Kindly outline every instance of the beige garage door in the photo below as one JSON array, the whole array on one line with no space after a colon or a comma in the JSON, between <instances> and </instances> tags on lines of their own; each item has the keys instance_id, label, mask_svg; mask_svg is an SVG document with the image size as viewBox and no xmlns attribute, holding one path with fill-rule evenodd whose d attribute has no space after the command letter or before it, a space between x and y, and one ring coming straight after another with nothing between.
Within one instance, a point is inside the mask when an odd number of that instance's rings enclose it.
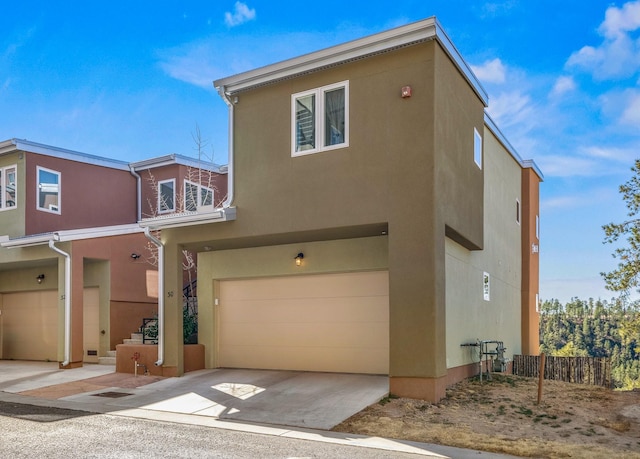
<instances>
[{"instance_id":1,"label":"beige garage door","mask_svg":"<svg viewBox=\"0 0 640 459\"><path fill-rule=\"evenodd\" d=\"M375 272L299 276L245 280L221 281L218 312L219 366L233 368L289 369L294 370L383 374L388 374L389 349L388 272Z\"/></svg>"},{"instance_id":2,"label":"beige garage door","mask_svg":"<svg viewBox=\"0 0 640 459\"><path fill-rule=\"evenodd\" d=\"M58 329L58 313L57 290L3 294L0 319L2 343L2 358L21 360L57 361Z\"/></svg>"}]
</instances>

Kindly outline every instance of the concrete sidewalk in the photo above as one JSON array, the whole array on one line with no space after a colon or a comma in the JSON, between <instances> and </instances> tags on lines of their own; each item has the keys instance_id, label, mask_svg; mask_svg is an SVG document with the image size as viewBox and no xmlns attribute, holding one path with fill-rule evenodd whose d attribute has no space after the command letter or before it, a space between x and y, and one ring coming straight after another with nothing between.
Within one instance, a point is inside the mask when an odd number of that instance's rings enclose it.
<instances>
[{"instance_id":1,"label":"concrete sidewalk","mask_svg":"<svg viewBox=\"0 0 640 459\"><path fill-rule=\"evenodd\" d=\"M338 433L329 431L334 426L385 396L388 390L388 377L381 376L285 371L216 369L195 371L178 378L166 378L115 373L112 365L91 365L69 370L59 370L57 363L0 361L0 401L51 407L161 421L228 429L316 441L333 442L358 446L413 453L428 457L475 458L507 458L508 456L413 442Z\"/></svg>"}]
</instances>

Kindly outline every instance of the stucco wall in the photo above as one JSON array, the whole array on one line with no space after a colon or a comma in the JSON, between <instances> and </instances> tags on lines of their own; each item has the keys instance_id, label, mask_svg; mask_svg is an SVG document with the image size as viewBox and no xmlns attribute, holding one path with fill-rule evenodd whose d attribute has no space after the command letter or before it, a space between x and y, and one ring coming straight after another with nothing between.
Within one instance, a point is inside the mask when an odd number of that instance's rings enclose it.
<instances>
[{"instance_id":1,"label":"stucco wall","mask_svg":"<svg viewBox=\"0 0 640 459\"><path fill-rule=\"evenodd\" d=\"M499 143L489 130L484 130L485 213L484 217L485 233L484 251L470 251L450 239L446 241L447 307L447 366L450 368L478 361L477 348L461 347L462 343L472 343L479 339L504 341L508 356L519 353L521 348L520 319L522 274L521 227L516 220L516 200L522 202L521 191L521 168ZM483 272L490 274L490 301L485 301L483 295Z\"/></svg>"},{"instance_id":2,"label":"stucco wall","mask_svg":"<svg viewBox=\"0 0 640 459\"><path fill-rule=\"evenodd\" d=\"M136 181L129 171L109 168L31 153L25 153L26 183L25 202L27 207L25 224L26 234L36 234L60 230L105 226L132 223L136 222ZM37 166L39 166L61 173L60 182L60 214L37 210Z\"/></svg>"}]
</instances>

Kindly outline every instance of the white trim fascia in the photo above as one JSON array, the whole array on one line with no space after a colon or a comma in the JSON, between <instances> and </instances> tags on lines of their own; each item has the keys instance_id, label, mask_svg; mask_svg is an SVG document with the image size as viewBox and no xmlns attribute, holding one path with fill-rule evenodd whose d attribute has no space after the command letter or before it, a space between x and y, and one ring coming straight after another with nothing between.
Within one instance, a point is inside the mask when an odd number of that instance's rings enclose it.
<instances>
[{"instance_id":1,"label":"white trim fascia","mask_svg":"<svg viewBox=\"0 0 640 459\"><path fill-rule=\"evenodd\" d=\"M195 168L204 169L216 173L223 174L227 172L223 166L199 160L198 159L177 154L170 154L140 161L129 164L134 170L139 171L166 166L171 165L182 165Z\"/></svg>"},{"instance_id":2,"label":"white trim fascia","mask_svg":"<svg viewBox=\"0 0 640 459\"><path fill-rule=\"evenodd\" d=\"M99 238L139 233L143 233L144 229L137 224L127 224L125 225L120 225L79 229L69 230L63 230L55 232L5 239L5 237L0 237L0 246L6 248L20 248L48 244L49 240L53 240L57 242L65 242L78 240Z\"/></svg>"},{"instance_id":3,"label":"white trim fascia","mask_svg":"<svg viewBox=\"0 0 640 459\"><path fill-rule=\"evenodd\" d=\"M140 233L145 231L137 224L127 224L125 225L119 225L81 229L67 230L57 231L55 234L56 240L62 242L98 238Z\"/></svg>"},{"instance_id":4,"label":"white trim fascia","mask_svg":"<svg viewBox=\"0 0 640 459\"><path fill-rule=\"evenodd\" d=\"M154 230L190 226L229 221L236 220L236 207L228 207L226 208L218 209L208 212L186 212L142 219L138 224L142 228L149 228Z\"/></svg>"},{"instance_id":5,"label":"white trim fascia","mask_svg":"<svg viewBox=\"0 0 640 459\"><path fill-rule=\"evenodd\" d=\"M223 87L226 94L232 95L241 91L320 70L396 49L435 39L439 42L482 101L486 107L489 100L486 91L444 31L435 17L426 19L369 36L266 66L214 81L214 87L219 90Z\"/></svg>"},{"instance_id":6,"label":"white trim fascia","mask_svg":"<svg viewBox=\"0 0 640 459\"><path fill-rule=\"evenodd\" d=\"M116 160L51 146L25 140L17 139L11 139L6 141L0 142L0 155L20 151L31 153L44 155L72 161L79 162L121 170L129 170L128 162Z\"/></svg>"},{"instance_id":7,"label":"white trim fascia","mask_svg":"<svg viewBox=\"0 0 640 459\"><path fill-rule=\"evenodd\" d=\"M24 236L6 240L0 241L0 246L4 248L20 248L41 245L47 245L54 237L54 233L46 233L42 234Z\"/></svg>"}]
</instances>

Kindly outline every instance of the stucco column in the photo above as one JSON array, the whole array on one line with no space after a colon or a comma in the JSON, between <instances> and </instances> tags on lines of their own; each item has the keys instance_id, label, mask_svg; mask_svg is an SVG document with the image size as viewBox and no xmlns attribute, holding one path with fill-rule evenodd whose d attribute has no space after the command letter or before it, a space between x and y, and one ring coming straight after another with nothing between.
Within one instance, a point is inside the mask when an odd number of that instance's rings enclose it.
<instances>
[{"instance_id":1,"label":"stucco column","mask_svg":"<svg viewBox=\"0 0 640 459\"><path fill-rule=\"evenodd\" d=\"M389 263L390 289L389 293L390 313L390 390L393 394L432 401L437 401L445 395L446 384L445 297L445 268L444 225L438 225L434 220L425 218L419 225L408 221L389 226Z\"/></svg>"},{"instance_id":2,"label":"stucco column","mask_svg":"<svg viewBox=\"0 0 640 459\"><path fill-rule=\"evenodd\" d=\"M76 251L76 255L71 248L72 266L71 293L71 358L70 367L82 367L84 358L84 291L84 274L83 257Z\"/></svg>"},{"instance_id":3,"label":"stucco column","mask_svg":"<svg viewBox=\"0 0 640 459\"><path fill-rule=\"evenodd\" d=\"M213 272L211 262L200 262L203 258L207 260L211 258L211 255L204 255L198 254L198 343L204 345L205 349L205 368L216 368L215 353L215 329L216 325L215 304L216 298L218 294L214 289Z\"/></svg>"},{"instance_id":4,"label":"stucco column","mask_svg":"<svg viewBox=\"0 0 640 459\"><path fill-rule=\"evenodd\" d=\"M164 296L164 353L163 376L179 376L184 373L183 350L183 320L182 289L182 263L180 247L172 241L164 241L164 291L158 294Z\"/></svg>"}]
</instances>

